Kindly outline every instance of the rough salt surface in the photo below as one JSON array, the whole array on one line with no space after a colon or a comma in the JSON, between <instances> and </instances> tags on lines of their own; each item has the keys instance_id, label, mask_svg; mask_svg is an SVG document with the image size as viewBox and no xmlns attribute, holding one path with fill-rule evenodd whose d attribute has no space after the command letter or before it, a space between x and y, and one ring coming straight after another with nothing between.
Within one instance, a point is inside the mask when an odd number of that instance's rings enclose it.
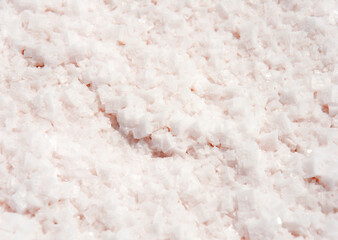
<instances>
[{"instance_id":1,"label":"rough salt surface","mask_svg":"<svg viewBox=\"0 0 338 240\"><path fill-rule=\"evenodd\" d=\"M218 1L214 0L186 1L115 1L63 0L37 1L2 0L0 7L0 239L116 239L120 240L135 239L232 239L236 240L293 239L338 239L338 58L338 2L333 0Z\"/></svg>"}]
</instances>

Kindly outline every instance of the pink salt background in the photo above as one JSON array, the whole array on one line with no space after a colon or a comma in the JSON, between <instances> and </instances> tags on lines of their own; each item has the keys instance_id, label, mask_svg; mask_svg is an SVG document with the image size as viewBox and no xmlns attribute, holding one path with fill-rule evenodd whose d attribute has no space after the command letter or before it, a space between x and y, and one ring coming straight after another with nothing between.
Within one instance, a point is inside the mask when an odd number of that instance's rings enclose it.
<instances>
[{"instance_id":1,"label":"pink salt background","mask_svg":"<svg viewBox=\"0 0 338 240\"><path fill-rule=\"evenodd\" d=\"M338 2L334 0L273 0L269 1L173 0L96 1L84 0L0 0L0 240L70 239L91 240L95 239L114 240L207 240L338 239Z\"/></svg>"}]
</instances>

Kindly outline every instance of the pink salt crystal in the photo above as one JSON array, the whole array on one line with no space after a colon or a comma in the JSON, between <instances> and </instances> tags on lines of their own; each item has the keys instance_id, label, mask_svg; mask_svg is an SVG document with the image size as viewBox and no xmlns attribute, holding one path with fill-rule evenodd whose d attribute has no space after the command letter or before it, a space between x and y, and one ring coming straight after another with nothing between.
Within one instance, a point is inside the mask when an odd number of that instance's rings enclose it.
<instances>
[{"instance_id":1,"label":"pink salt crystal","mask_svg":"<svg viewBox=\"0 0 338 240\"><path fill-rule=\"evenodd\" d=\"M268 133L263 135L260 139L259 141L261 146L262 146L262 149L266 151L275 151L277 150L279 145L278 140L278 134L275 130L275 132Z\"/></svg>"}]
</instances>

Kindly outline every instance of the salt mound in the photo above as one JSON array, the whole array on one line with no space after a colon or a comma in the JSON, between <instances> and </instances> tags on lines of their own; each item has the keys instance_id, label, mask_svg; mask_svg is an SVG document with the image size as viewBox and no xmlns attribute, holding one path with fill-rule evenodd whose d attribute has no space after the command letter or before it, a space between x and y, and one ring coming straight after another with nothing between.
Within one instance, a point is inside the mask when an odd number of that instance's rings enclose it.
<instances>
[{"instance_id":1,"label":"salt mound","mask_svg":"<svg viewBox=\"0 0 338 240\"><path fill-rule=\"evenodd\" d=\"M236 240L291 239L338 239L338 74L337 69L338 43L338 4L336 0L318 1L277 0L273 1L164 1L160 0L144 1L75 1L14 1L0 1L0 107L0 239L116 239L120 240L135 239L232 239Z\"/></svg>"}]
</instances>

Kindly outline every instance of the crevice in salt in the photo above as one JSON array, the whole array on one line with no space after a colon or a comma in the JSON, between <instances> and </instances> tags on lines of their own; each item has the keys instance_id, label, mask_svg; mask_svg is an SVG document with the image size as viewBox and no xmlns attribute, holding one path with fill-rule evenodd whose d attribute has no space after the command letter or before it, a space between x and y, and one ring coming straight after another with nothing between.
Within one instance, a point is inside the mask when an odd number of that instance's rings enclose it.
<instances>
[{"instance_id":1,"label":"crevice in salt","mask_svg":"<svg viewBox=\"0 0 338 240\"><path fill-rule=\"evenodd\" d=\"M305 179L306 181L307 182L311 184L314 184L319 185L324 188L327 188L325 184L321 181L321 176L317 176L313 177L307 178Z\"/></svg>"},{"instance_id":2,"label":"crevice in salt","mask_svg":"<svg viewBox=\"0 0 338 240\"><path fill-rule=\"evenodd\" d=\"M117 45L120 46L125 46L127 44L124 42L119 40L118 42L117 40Z\"/></svg>"},{"instance_id":3,"label":"crevice in salt","mask_svg":"<svg viewBox=\"0 0 338 240\"><path fill-rule=\"evenodd\" d=\"M42 68L46 65L42 62L38 62L33 65L37 68Z\"/></svg>"},{"instance_id":4,"label":"crevice in salt","mask_svg":"<svg viewBox=\"0 0 338 240\"><path fill-rule=\"evenodd\" d=\"M234 38L239 40L241 36L240 35L238 31L233 31L235 32L232 32Z\"/></svg>"},{"instance_id":5,"label":"crevice in salt","mask_svg":"<svg viewBox=\"0 0 338 240\"><path fill-rule=\"evenodd\" d=\"M329 105L327 104L323 104L321 107L322 112L327 113L325 114L330 114L329 109Z\"/></svg>"},{"instance_id":6,"label":"crevice in salt","mask_svg":"<svg viewBox=\"0 0 338 240\"><path fill-rule=\"evenodd\" d=\"M121 131L120 129L120 125L117 119L117 115L112 113L106 113L105 108L105 107L101 102L98 96L97 98L99 111L103 113L105 117L109 119L112 128L120 133L128 142L131 146L133 146L137 145L141 141L147 144L151 152L151 156L154 158L163 158L172 157L174 153L170 152L165 153L162 151L160 151L152 148L152 138L151 134L148 136L140 139L136 139L131 132L127 134ZM91 82L85 85L89 90L96 94L97 93L93 90ZM163 128L167 130L167 132L171 132L171 130L168 126Z\"/></svg>"}]
</instances>

